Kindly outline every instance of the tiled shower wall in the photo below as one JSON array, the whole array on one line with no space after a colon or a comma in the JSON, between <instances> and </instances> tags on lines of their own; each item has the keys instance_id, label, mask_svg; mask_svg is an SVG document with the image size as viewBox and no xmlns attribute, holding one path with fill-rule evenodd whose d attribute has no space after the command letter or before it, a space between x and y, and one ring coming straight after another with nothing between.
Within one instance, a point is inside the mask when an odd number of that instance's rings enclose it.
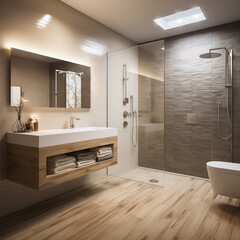
<instances>
[{"instance_id":1,"label":"tiled shower wall","mask_svg":"<svg viewBox=\"0 0 240 240\"><path fill-rule=\"evenodd\" d=\"M174 172L202 177L207 177L206 162L212 160L240 162L240 74L240 22L229 24L200 31L169 38L165 40L165 164L166 170ZM233 140L221 140L218 135L217 122L217 107L216 100L221 98L222 102L220 112L220 129L222 135L227 135L228 131L228 125L226 111L226 105L224 81L224 51L219 52L223 55L219 58L211 59L203 59L199 57L200 54L205 53L211 48L216 48L225 46L228 50L233 49L233 106ZM187 124L187 113L193 113L197 114L197 124Z\"/></svg>"},{"instance_id":2,"label":"tiled shower wall","mask_svg":"<svg viewBox=\"0 0 240 240\"><path fill-rule=\"evenodd\" d=\"M138 88L138 105L139 109L138 116L138 145L139 143L138 165L144 167L158 169L164 169L164 82L158 79L150 78L145 76L139 75Z\"/></svg>"},{"instance_id":3,"label":"tiled shower wall","mask_svg":"<svg viewBox=\"0 0 240 240\"><path fill-rule=\"evenodd\" d=\"M164 49L164 40L138 46L138 69L139 73L138 82L138 144L138 165L144 167L158 169L164 169Z\"/></svg>"}]
</instances>

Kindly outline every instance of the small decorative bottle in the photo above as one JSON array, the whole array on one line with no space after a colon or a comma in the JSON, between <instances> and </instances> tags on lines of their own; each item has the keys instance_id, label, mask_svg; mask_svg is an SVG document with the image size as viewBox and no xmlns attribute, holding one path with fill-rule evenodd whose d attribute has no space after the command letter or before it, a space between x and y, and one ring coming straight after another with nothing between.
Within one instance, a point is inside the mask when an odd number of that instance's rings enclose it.
<instances>
[{"instance_id":1,"label":"small decorative bottle","mask_svg":"<svg viewBox=\"0 0 240 240\"><path fill-rule=\"evenodd\" d=\"M28 100L24 98L24 92L21 92L21 96L20 100L19 105L15 106L15 108L17 112L18 118L15 122L12 127L12 131L15 132L19 133L26 132L26 126L24 122L22 121L21 114L24 107L24 102L27 102Z\"/></svg>"},{"instance_id":2,"label":"small decorative bottle","mask_svg":"<svg viewBox=\"0 0 240 240\"><path fill-rule=\"evenodd\" d=\"M34 125L34 131L38 131L39 129L39 125L38 120L39 119L35 118Z\"/></svg>"},{"instance_id":3,"label":"small decorative bottle","mask_svg":"<svg viewBox=\"0 0 240 240\"><path fill-rule=\"evenodd\" d=\"M31 117L29 121L31 126L31 127L33 131L38 131L38 127L39 129L38 125L38 121L36 117L32 117L32 119Z\"/></svg>"},{"instance_id":4,"label":"small decorative bottle","mask_svg":"<svg viewBox=\"0 0 240 240\"><path fill-rule=\"evenodd\" d=\"M26 132L32 132L33 131L31 125L32 124L28 121L25 125L26 125Z\"/></svg>"}]
</instances>

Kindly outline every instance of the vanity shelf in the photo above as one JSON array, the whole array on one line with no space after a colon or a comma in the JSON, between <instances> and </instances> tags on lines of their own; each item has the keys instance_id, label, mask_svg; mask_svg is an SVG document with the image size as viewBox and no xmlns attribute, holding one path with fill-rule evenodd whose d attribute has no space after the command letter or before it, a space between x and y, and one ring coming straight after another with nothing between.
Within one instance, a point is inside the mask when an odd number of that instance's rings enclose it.
<instances>
[{"instance_id":1,"label":"vanity shelf","mask_svg":"<svg viewBox=\"0 0 240 240\"><path fill-rule=\"evenodd\" d=\"M12 181L32 188L38 190L42 190L62 183L71 180L88 174L98 170L106 168L113 165L117 164L117 136L108 137L76 142L45 147L36 147L20 145L18 144L8 143L8 157L7 178ZM96 162L90 165L84 166L77 168L71 169L60 173L52 174L47 174L47 157L58 155L81 150L95 148L93 147L107 146L105 145L111 146L113 151L113 158L99 162Z\"/></svg>"}]
</instances>

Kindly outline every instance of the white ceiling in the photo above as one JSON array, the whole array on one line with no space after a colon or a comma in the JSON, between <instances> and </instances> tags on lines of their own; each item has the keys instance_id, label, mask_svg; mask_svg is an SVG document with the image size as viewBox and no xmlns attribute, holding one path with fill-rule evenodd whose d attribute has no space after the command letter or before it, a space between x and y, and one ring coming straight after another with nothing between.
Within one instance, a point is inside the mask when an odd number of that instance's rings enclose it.
<instances>
[{"instance_id":1,"label":"white ceiling","mask_svg":"<svg viewBox=\"0 0 240 240\"><path fill-rule=\"evenodd\" d=\"M240 0L86 0L60 0L63 2L103 24L133 41L137 43L141 43L163 38L184 33L206 28L240 20ZM197 6L200 6L207 20L200 22L165 31L156 25L152 20L156 18L161 17L192 8Z\"/></svg>"}]
</instances>

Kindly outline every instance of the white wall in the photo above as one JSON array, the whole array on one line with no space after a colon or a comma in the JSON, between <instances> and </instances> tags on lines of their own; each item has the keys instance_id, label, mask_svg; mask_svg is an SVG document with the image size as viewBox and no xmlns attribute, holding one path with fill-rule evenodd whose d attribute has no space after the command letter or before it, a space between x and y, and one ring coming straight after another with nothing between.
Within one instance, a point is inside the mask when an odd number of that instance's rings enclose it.
<instances>
[{"instance_id":1,"label":"white wall","mask_svg":"<svg viewBox=\"0 0 240 240\"><path fill-rule=\"evenodd\" d=\"M88 54L81 50L84 45L93 46L93 42L101 46L105 52L128 47L134 44L110 29L88 17L71 8L57 0L0 0L0 39L3 32L5 37L0 42L0 106L0 176L0 217L22 208L71 189L97 178L105 176L105 170L99 171L95 173L60 185L43 191L39 192L33 190L6 180L6 132L10 131L13 124L17 116L15 110L9 107L9 51L7 54L5 50L12 47L68 61L86 65L91 67L91 110L85 110L57 109L39 108L25 108L23 111L23 120L28 119L32 115L36 115L39 119L41 129L61 128L69 126L69 117L72 115L78 116L82 119L77 124L80 126L106 126L106 56L96 56ZM37 22L44 14L52 14L52 20L46 29L40 29L35 26ZM3 17L4 15L4 33L3 31L1 27L3 23Z\"/></svg>"},{"instance_id":2,"label":"white wall","mask_svg":"<svg viewBox=\"0 0 240 240\"><path fill-rule=\"evenodd\" d=\"M124 172L138 165L138 147L134 148L131 141L131 127L129 118L125 119L129 122L128 128L123 128L123 120L124 122L123 113L125 110L130 112L130 97L128 105L123 106L123 64L127 64L128 75L129 79L127 82L128 86L128 97L133 94L134 98L134 108L137 112L138 110L138 48L134 47L128 49L112 52L108 54L108 119L108 123L109 127L118 127L118 164L109 168L109 174L114 175L119 175Z\"/></svg>"}]
</instances>

